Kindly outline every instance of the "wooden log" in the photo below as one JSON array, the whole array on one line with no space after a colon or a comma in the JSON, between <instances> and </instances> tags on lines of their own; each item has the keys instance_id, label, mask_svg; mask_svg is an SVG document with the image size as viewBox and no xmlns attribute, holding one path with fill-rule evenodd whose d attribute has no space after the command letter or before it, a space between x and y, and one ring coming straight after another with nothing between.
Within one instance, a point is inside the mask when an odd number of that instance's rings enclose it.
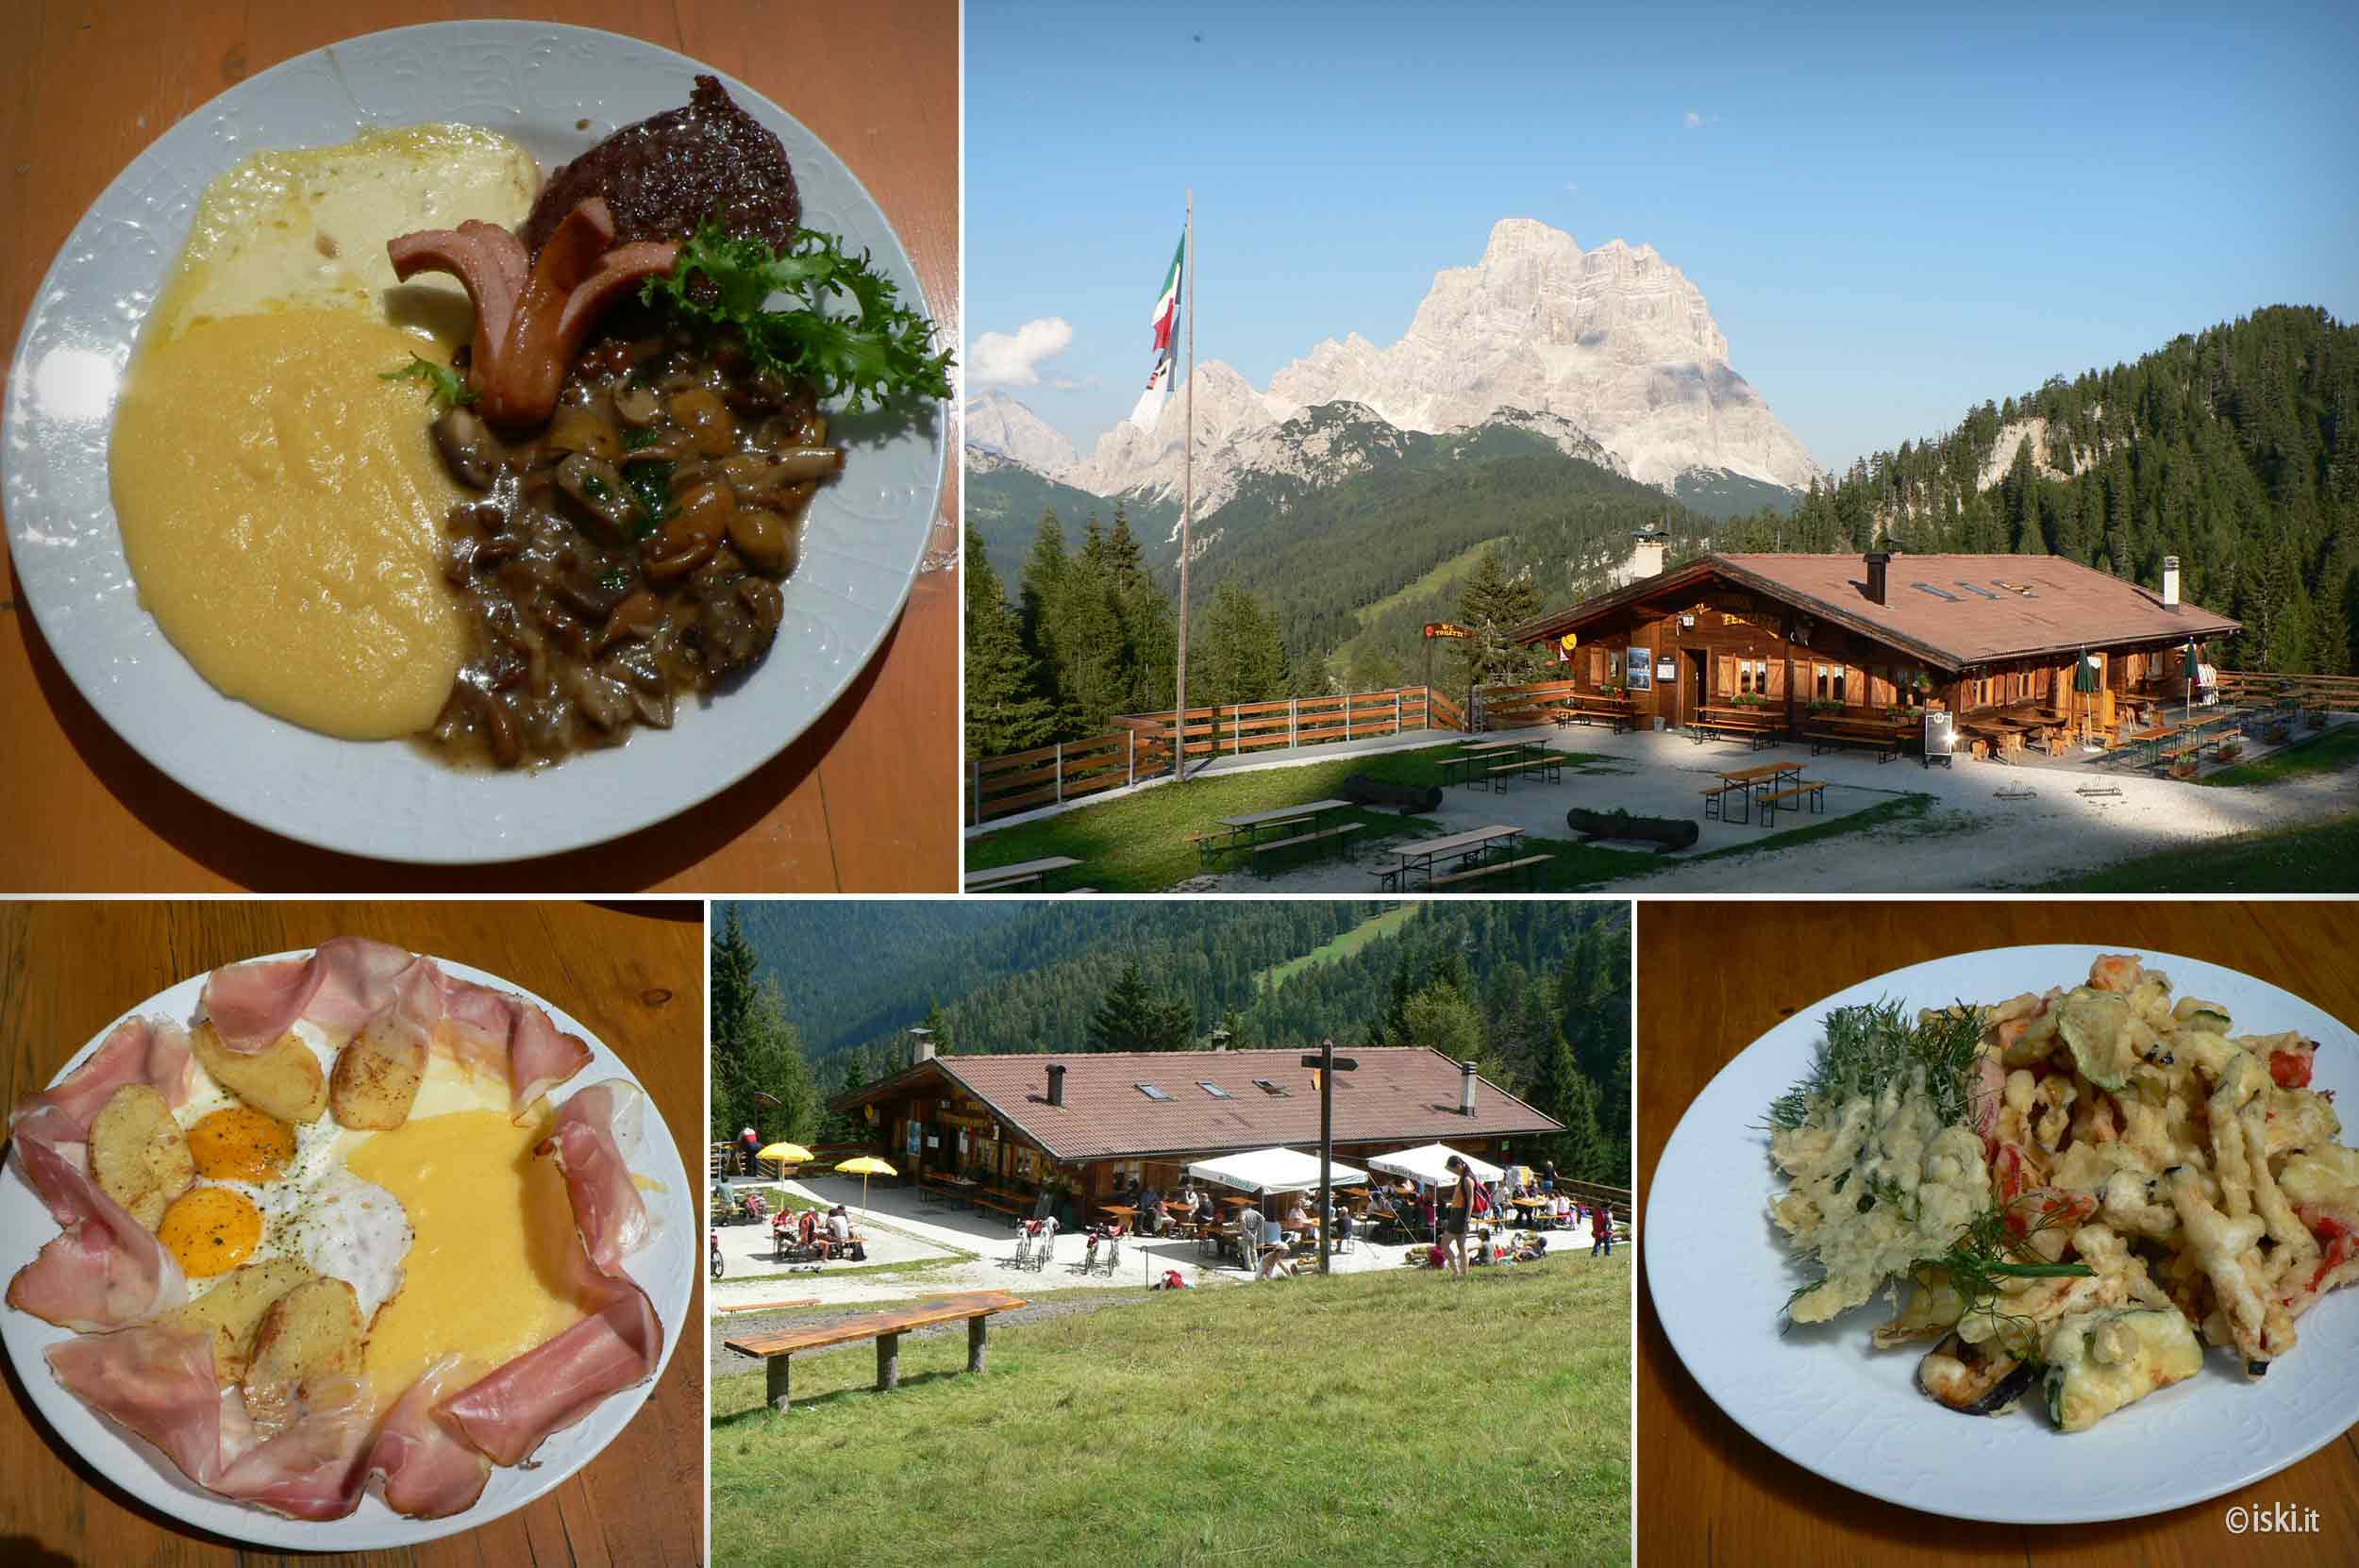
<instances>
[{"instance_id":1,"label":"wooden log","mask_svg":"<svg viewBox=\"0 0 2359 1568\"><path fill-rule=\"evenodd\" d=\"M1610 839L1655 842L1666 850L1687 848L1697 842L1701 829L1694 820L1634 816L1620 810L1602 812L1575 808L1566 812L1567 826L1585 840Z\"/></svg>"},{"instance_id":2,"label":"wooden log","mask_svg":"<svg viewBox=\"0 0 2359 1568\"><path fill-rule=\"evenodd\" d=\"M785 1354L768 1357L765 1363L765 1375L767 1402L772 1410L783 1412L790 1407L790 1373L791 1358Z\"/></svg>"},{"instance_id":3,"label":"wooden log","mask_svg":"<svg viewBox=\"0 0 2359 1568\"><path fill-rule=\"evenodd\" d=\"M969 1373L979 1374L985 1370L989 1314L978 1313L968 1319L969 1358L967 1369Z\"/></svg>"},{"instance_id":4,"label":"wooden log","mask_svg":"<svg viewBox=\"0 0 2359 1568\"><path fill-rule=\"evenodd\" d=\"M1363 774L1354 774L1344 781L1340 791L1342 798L1363 805L1396 807L1417 812L1428 812L1439 808L1444 791L1438 786L1407 784L1376 778Z\"/></svg>"},{"instance_id":5,"label":"wooden log","mask_svg":"<svg viewBox=\"0 0 2359 1568\"><path fill-rule=\"evenodd\" d=\"M897 1387L899 1372L899 1343L901 1336L897 1333L884 1333L877 1337L878 1370L877 1392L891 1392Z\"/></svg>"}]
</instances>

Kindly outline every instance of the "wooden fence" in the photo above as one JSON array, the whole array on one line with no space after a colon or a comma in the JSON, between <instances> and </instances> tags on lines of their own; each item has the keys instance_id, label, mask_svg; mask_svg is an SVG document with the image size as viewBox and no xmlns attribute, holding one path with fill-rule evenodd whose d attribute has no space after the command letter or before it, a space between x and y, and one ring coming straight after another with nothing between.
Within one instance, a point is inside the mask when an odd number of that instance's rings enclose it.
<instances>
[{"instance_id":1,"label":"wooden fence","mask_svg":"<svg viewBox=\"0 0 2359 1568\"><path fill-rule=\"evenodd\" d=\"M1422 686L1380 692L1213 706L1113 718L1114 729L1098 736L967 763L965 784L965 820L971 825L1046 805L1056 804L1170 774L1175 743L1192 759L1317 745L1430 729L1465 729L1464 713L1456 704Z\"/></svg>"},{"instance_id":2,"label":"wooden fence","mask_svg":"<svg viewBox=\"0 0 2359 1568\"><path fill-rule=\"evenodd\" d=\"M1481 687L1474 692L1476 722L1472 729L1482 730L1526 727L1541 722L1550 709L1567 701L1579 690L1575 681L1565 680L1519 685Z\"/></svg>"},{"instance_id":3,"label":"wooden fence","mask_svg":"<svg viewBox=\"0 0 2359 1568\"><path fill-rule=\"evenodd\" d=\"M2321 708L2359 711L2359 676L2289 675L2257 671L2220 671L2218 680L2222 698L2250 705L2268 705L2284 702L2305 708Z\"/></svg>"}]
</instances>

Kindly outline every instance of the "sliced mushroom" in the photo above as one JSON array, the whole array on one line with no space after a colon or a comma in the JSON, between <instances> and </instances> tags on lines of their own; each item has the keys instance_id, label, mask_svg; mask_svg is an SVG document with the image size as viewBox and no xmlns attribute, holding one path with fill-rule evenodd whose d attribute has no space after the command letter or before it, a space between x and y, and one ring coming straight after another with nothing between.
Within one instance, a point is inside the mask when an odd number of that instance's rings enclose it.
<instances>
[{"instance_id":1,"label":"sliced mushroom","mask_svg":"<svg viewBox=\"0 0 2359 1568\"><path fill-rule=\"evenodd\" d=\"M736 505L728 486L717 480L695 486L681 497L643 557L643 569L652 580L668 581L694 570L710 559L727 533Z\"/></svg>"},{"instance_id":2,"label":"sliced mushroom","mask_svg":"<svg viewBox=\"0 0 2359 1568\"><path fill-rule=\"evenodd\" d=\"M460 483L480 491L491 488L500 464L500 447L486 423L469 409L453 406L435 420L433 429L439 450L451 473Z\"/></svg>"},{"instance_id":3,"label":"sliced mushroom","mask_svg":"<svg viewBox=\"0 0 2359 1568\"><path fill-rule=\"evenodd\" d=\"M615 643L629 639L645 639L653 633L660 620L661 608L654 595L644 588L632 592L614 607L594 646L594 651L603 654Z\"/></svg>"},{"instance_id":4,"label":"sliced mushroom","mask_svg":"<svg viewBox=\"0 0 2359 1568\"><path fill-rule=\"evenodd\" d=\"M709 389L697 385L675 392L667 399L666 409L672 421L689 433L693 449L708 457L720 457L733 452L737 444L737 422L720 398Z\"/></svg>"},{"instance_id":5,"label":"sliced mushroom","mask_svg":"<svg viewBox=\"0 0 2359 1568\"><path fill-rule=\"evenodd\" d=\"M644 382L633 380L615 392L613 395L613 403L617 414L626 424L642 428L654 425L662 415L661 404L654 389Z\"/></svg>"},{"instance_id":6,"label":"sliced mushroom","mask_svg":"<svg viewBox=\"0 0 2359 1568\"><path fill-rule=\"evenodd\" d=\"M543 439L544 448L570 453L583 453L611 462L623 456L622 442L613 425L594 406L577 405L560 408L552 420Z\"/></svg>"},{"instance_id":7,"label":"sliced mushroom","mask_svg":"<svg viewBox=\"0 0 2359 1568\"><path fill-rule=\"evenodd\" d=\"M557 469L560 488L604 525L604 530L615 543L630 539L636 506L631 494L615 465L578 451L566 457Z\"/></svg>"},{"instance_id":8,"label":"sliced mushroom","mask_svg":"<svg viewBox=\"0 0 2359 1568\"><path fill-rule=\"evenodd\" d=\"M798 530L793 522L779 511L765 506L740 506L731 516L728 530L728 542L750 568L770 577L783 576L792 571L797 560Z\"/></svg>"}]
</instances>

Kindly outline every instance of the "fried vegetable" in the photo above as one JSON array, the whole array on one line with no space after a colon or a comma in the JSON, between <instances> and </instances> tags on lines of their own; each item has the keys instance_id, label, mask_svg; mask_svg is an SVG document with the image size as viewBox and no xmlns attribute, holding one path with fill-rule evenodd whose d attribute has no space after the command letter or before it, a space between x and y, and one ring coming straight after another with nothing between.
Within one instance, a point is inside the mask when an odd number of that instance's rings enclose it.
<instances>
[{"instance_id":1,"label":"fried vegetable","mask_svg":"<svg viewBox=\"0 0 2359 1568\"><path fill-rule=\"evenodd\" d=\"M204 1295L174 1311L174 1322L210 1328L215 1333L214 1364L216 1380L224 1387L245 1380L259 1326L266 1312L286 1293L314 1277L306 1265L293 1259L276 1258L247 1265L231 1272Z\"/></svg>"},{"instance_id":2,"label":"fried vegetable","mask_svg":"<svg viewBox=\"0 0 2359 1568\"><path fill-rule=\"evenodd\" d=\"M243 1385L247 1409L260 1428L268 1432L282 1431L307 1401L330 1393L333 1382L360 1376L364 1329L353 1287L340 1279L315 1278L293 1287L272 1302L257 1325Z\"/></svg>"},{"instance_id":3,"label":"fried vegetable","mask_svg":"<svg viewBox=\"0 0 2359 1568\"><path fill-rule=\"evenodd\" d=\"M92 1120L90 1140L90 1164L97 1185L151 1232L157 1229L168 1206L192 1184L195 1169L186 1138L161 1093L150 1084L130 1081L116 1089Z\"/></svg>"},{"instance_id":4,"label":"fried vegetable","mask_svg":"<svg viewBox=\"0 0 2359 1568\"><path fill-rule=\"evenodd\" d=\"M2045 1391L2049 1414L2063 1432L2086 1430L2107 1415L2160 1389L2193 1376L2202 1368L2203 1350L2191 1325L2177 1309L2119 1308L2073 1314L2059 1321L2047 1336Z\"/></svg>"},{"instance_id":5,"label":"fried vegetable","mask_svg":"<svg viewBox=\"0 0 2359 1568\"><path fill-rule=\"evenodd\" d=\"M191 1030L192 1050L206 1071L243 1100L279 1120L293 1124L314 1123L327 1108L326 1077L311 1049L292 1031L257 1054L242 1054L229 1050L209 1020Z\"/></svg>"},{"instance_id":6,"label":"fried vegetable","mask_svg":"<svg viewBox=\"0 0 2359 1568\"><path fill-rule=\"evenodd\" d=\"M398 1128L406 1122L420 1087L426 1066L427 1043L424 1036L388 1015L372 1023L346 1043L337 1057L329 1085L329 1106L338 1124L348 1128L384 1130Z\"/></svg>"}]
</instances>

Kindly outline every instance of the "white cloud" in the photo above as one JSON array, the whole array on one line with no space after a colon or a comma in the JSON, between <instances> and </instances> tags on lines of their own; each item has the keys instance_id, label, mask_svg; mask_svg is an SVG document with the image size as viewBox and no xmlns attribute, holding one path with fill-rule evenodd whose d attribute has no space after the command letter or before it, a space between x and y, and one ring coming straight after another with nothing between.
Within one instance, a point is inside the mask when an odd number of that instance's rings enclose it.
<instances>
[{"instance_id":1,"label":"white cloud","mask_svg":"<svg viewBox=\"0 0 2359 1568\"><path fill-rule=\"evenodd\" d=\"M1690 109L1684 113L1682 123L1685 128L1691 130L1701 128L1705 123L1705 119L1699 112Z\"/></svg>"},{"instance_id":2,"label":"white cloud","mask_svg":"<svg viewBox=\"0 0 2359 1568\"><path fill-rule=\"evenodd\" d=\"M1073 328L1063 318L1052 317L1028 321L1013 333L983 332L969 344L968 375L975 384L1022 386L1038 384L1040 363L1062 353L1073 341Z\"/></svg>"},{"instance_id":3,"label":"white cloud","mask_svg":"<svg viewBox=\"0 0 2359 1568\"><path fill-rule=\"evenodd\" d=\"M1567 193L1573 195L1578 195L1580 189L1579 183L1567 181L1564 187Z\"/></svg>"}]
</instances>

